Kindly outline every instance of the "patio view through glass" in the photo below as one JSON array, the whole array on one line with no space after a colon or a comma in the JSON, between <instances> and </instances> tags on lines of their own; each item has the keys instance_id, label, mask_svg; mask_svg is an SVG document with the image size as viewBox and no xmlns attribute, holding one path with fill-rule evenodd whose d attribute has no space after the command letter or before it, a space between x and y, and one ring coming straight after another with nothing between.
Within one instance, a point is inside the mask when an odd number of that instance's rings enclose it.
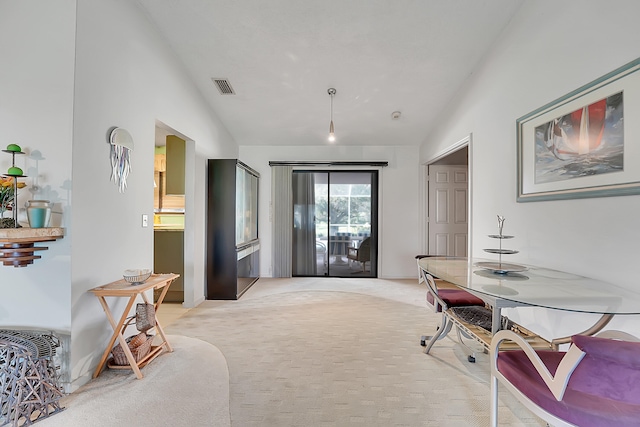
<instances>
[{"instance_id":1,"label":"patio view through glass","mask_svg":"<svg viewBox=\"0 0 640 427\"><path fill-rule=\"evenodd\" d=\"M377 201L378 171L347 171L323 172L293 171L293 276L372 277L376 277L377 265Z\"/></svg>"}]
</instances>

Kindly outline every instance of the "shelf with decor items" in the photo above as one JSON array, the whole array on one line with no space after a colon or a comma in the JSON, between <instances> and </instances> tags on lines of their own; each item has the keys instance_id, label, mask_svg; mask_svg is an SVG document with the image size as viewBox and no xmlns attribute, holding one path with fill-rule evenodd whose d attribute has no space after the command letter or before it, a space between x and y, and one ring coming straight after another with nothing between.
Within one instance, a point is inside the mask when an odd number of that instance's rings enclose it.
<instances>
[{"instance_id":1,"label":"shelf with decor items","mask_svg":"<svg viewBox=\"0 0 640 427\"><path fill-rule=\"evenodd\" d=\"M27 204L27 214L30 227L22 227L17 221L17 201L18 189L26 186L24 182L19 182L18 178L26 178L22 169L16 166L15 156L25 154L20 146L16 144L9 144L3 152L11 154L12 158L11 165L5 174L0 177L0 261L4 266L23 267L33 264L34 260L42 258L36 252L49 249L45 246L36 246L37 243L53 241L64 237L64 229L59 227L48 227L51 214L51 203L46 200L30 200ZM4 213L10 210L13 218L4 218Z\"/></svg>"},{"instance_id":2,"label":"shelf with decor items","mask_svg":"<svg viewBox=\"0 0 640 427\"><path fill-rule=\"evenodd\" d=\"M34 260L42 258L40 255L34 255L38 251L47 250L48 246L35 246L39 243L53 241L63 238L65 229L60 227L36 228L20 227L22 228L0 228L0 261L5 266L24 267L32 264Z\"/></svg>"}]
</instances>

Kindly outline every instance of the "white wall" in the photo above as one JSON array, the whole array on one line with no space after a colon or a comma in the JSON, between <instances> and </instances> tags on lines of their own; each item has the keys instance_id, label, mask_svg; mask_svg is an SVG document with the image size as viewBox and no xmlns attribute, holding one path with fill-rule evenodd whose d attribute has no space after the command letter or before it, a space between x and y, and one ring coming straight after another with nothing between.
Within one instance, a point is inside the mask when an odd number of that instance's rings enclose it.
<instances>
[{"instance_id":1,"label":"white wall","mask_svg":"<svg viewBox=\"0 0 640 427\"><path fill-rule=\"evenodd\" d=\"M204 236L205 159L211 157L236 157L239 151L232 138L210 109L161 37L134 3L126 0L70 0L54 2L12 0L0 2L0 46L4 64L0 69L0 121L7 144L16 142L31 150L40 150L45 159L37 162L26 159L27 173L37 176L46 196L55 200L66 212L56 220L66 228L66 238L54 243L33 266L21 269L0 267L3 297L0 301L0 322L5 325L20 325L59 329L71 334L70 363L65 380L75 381L71 390L89 379L112 332L101 307L89 289L119 279L124 269L153 266L153 227L141 227L141 214L153 215L153 187L154 133L157 120L189 137L196 145L189 155L194 185L190 203L194 210L191 220L190 252L194 295L204 295L204 240L198 236ZM113 126L123 127L132 134L135 144L127 191L122 195L110 180L108 129ZM115 312L124 306L123 301L112 301Z\"/></svg>"},{"instance_id":2,"label":"white wall","mask_svg":"<svg viewBox=\"0 0 640 427\"><path fill-rule=\"evenodd\" d=\"M213 114L162 38L135 5L125 0L84 0L78 3L77 47L73 161L74 167L74 242L72 254L72 307L73 318L72 349L73 378L83 375L97 362L95 348L102 346L111 333L95 297L85 292L90 288L119 278L123 269L153 266L153 227L141 228L141 214L153 215L153 163L156 119L195 141L195 151L191 166L195 170L193 236L204 235L204 204L195 201L204 199L205 180L203 157L237 155L237 147L226 130ZM109 146L106 142L105 131L112 126L128 128L136 142L128 190L122 195L109 180ZM194 262L200 266L204 257L204 243L193 237ZM204 281L201 273L194 277L201 282L192 286L204 295Z\"/></svg>"},{"instance_id":3,"label":"white wall","mask_svg":"<svg viewBox=\"0 0 640 427\"><path fill-rule=\"evenodd\" d=\"M539 107L637 58L640 35L637 19L640 9L640 3L634 0L610 2L575 0L561 1L526 1L482 65L443 114L438 128L424 142L420 152L421 162L425 162L469 133L473 134L472 168L473 192L473 256L483 256L482 248L490 243L486 236L496 232L498 213L506 217L505 232L517 236L509 243L521 252L510 260L559 269L609 281L622 286L640 291L636 268L640 254L640 196L613 197L592 199L522 203L516 203L516 120ZM546 336L577 332L576 327L588 324L594 316L580 316L542 310L525 309L511 315ZM632 329L637 323L638 317L619 318L611 326Z\"/></svg>"},{"instance_id":4,"label":"white wall","mask_svg":"<svg viewBox=\"0 0 640 427\"><path fill-rule=\"evenodd\" d=\"M16 156L16 163L28 177L20 180L28 185L19 191L19 222L27 224L23 204L30 199L48 199L55 203L51 226L68 227L71 200L72 148L72 119L74 72L75 0L63 0L55 2L27 1L0 1L0 130L0 149L11 143L19 144L27 154ZM37 252L43 258L24 268L0 266L0 327L17 327L54 330L68 344L71 328L70 294L71 289L70 231L67 227L64 239L36 246L47 246L49 250ZM0 172L6 173L12 157L0 152ZM62 356L64 365L68 366L69 357L67 353Z\"/></svg>"},{"instance_id":5,"label":"white wall","mask_svg":"<svg viewBox=\"0 0 640 427\"><path fill-rule=\"evenodd\" d=\"M259 204L259 232L261 244L260 262L261 276L271 278L272 231L269 216L271 197L271 172L268 161L389 161L389 166L380 169L379 182L380 188L379 223L379 265L378 278L404 278L415 277L415 255L420 252L420 241L418 217L419 194L418 190L419 178L418 148L406 146L398 147L342 147L338 146L314 147L269 146L265 147L240 146L240 159L261 174Z\"/></svg>"}]
</instances>

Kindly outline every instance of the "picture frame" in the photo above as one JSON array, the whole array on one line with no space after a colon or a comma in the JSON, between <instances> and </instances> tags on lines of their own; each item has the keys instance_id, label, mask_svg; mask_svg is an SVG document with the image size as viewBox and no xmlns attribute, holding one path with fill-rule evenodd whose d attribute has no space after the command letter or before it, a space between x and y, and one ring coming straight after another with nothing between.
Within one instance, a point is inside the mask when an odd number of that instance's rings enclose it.
<instances>
[{"instance_id":1,"label":"picture frame","mask_svg":"<svg viewBox=\"0 0 640 427\"><path fill-rule=\"evenodd\" d=\"M521 117L516 121L517 143L517 202L523 202L630 195L640 194L640 119L640 84L640 58L627 64Z\"/></svg>"}]
</instances>

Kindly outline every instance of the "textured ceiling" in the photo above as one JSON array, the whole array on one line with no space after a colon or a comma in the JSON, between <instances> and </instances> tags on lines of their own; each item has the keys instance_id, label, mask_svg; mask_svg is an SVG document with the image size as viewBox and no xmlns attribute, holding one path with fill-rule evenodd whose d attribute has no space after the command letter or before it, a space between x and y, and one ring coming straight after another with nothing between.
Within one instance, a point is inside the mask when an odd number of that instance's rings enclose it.
<instances>
[{"instance_id":1,"label":"textured ceiling","mask_svg":"<svg viewBox=\"0 0 640 427\"><path fill-rule=\"evenodd\" d=\"M420 145L429 133L440 113L477 66L524 0L349 0L277 0L267 2L263 0L137 0L176 52L205 98L239 145L326 145L330 115L330 98L326 90L332 86L338 91L334 99L334 117L337 145ZM221 95L212 81L214 77L228 79L237 94ZM393 111L402 111L399 120L391 120Z\"/></svg>"}]
</instances>

